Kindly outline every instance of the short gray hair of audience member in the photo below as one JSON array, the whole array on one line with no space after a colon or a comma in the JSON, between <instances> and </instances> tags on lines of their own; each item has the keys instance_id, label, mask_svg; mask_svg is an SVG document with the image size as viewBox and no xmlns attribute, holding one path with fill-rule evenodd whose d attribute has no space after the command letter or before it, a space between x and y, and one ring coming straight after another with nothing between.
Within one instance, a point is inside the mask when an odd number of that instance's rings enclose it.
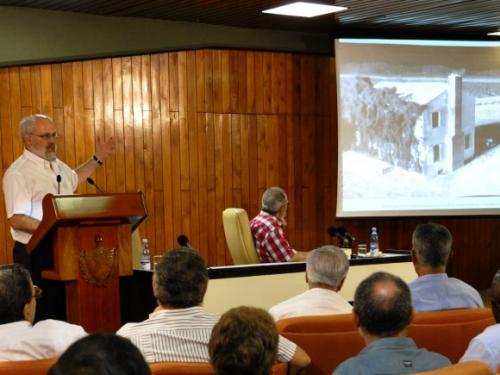
<instances>
[{"instance_id":1,"label":"short gray hair of audience member","mask_svg":"<svg viewBox=\"0 0 500 375\"><path fill-rule=\"evenodd\" d=\"M288 204L288 198L286 193L283 188L277 187L271 187L266 189L262 197L262 209L270 213L274 214L278 212L281 208Z\"/></svg>"},{"instance_id":2,"label":"short gray hair of audience member","mask_svg":"<svg viewBox=\"0 0 500 375\"><path fill-rule=\"evenodd\" d=\"M25 135L32 134L33 134L35 126L36 126L36 121L39 119L45 119L50 121L53 122L52 118L48 116L40 114L35 114L22 118L19 124L19 134L21 142L24 144L24 139Z\"/></svg>"},{"instance_id":3,"label":"short gray hair of audience member","mask_svg":"<svg viewBox=\"0 0 500 375\"><path fill-rule=\"evenodd\" d=\"M355 293L353 311L358 317L360 325L364 332L380 338L395 336L405 329L410 323L412 311L411 294L408 286L401 278L386 272L376 272L361 282L358 286ZM387 289L382 292L377 290L378 284L383 284L388 283L393 284L395 291L394 293L387 293Z\"/></svg>"},{"instance_id":4,"label":"short gray hair of audience member","mask_svg":"<svg viewBox=\"0 0 500 375\"><path fill-rule=\"evenodd\" d=\"M446 266L451 251L452 241L452 236L449 230L443 225L435 223L418 224L413 233L412 240L413 248L415 251L419 263L425 265L435 268L437 267Z\"/></svg>"},{"instance_id":5,"label":"short gray hair of audience member","mask_svg":"<svg viewBox=\"0 0 500 375\"><path fill-rule=\"evenodd\" d=\"M222 315L219 321L214 327L209 341L208 348L211 362L217 375L231 375L235 374L246 375L268 375L277 355L279 338L275 322L268 312L260 308L243 306L232 308Z\"/></svg>"},{"instance_id":6,"label":"short gray hair of audience member","mask_svg":"<svg viewBox=\"0 0 500 375\"><path fill-rule=\"evenodd\" d=\"M32 283L29 271L19 264L5 264L0 266L0 324L5 324L24 320L24 308L32 299Z\"/></svg>"},{"instance_id":7,"label":"short gray hair of audience member","mask_svg":"<svg viewBox=\"0 0 500 375\"><path fill-rule=\"evenodd\" d=\"M492 310L494 316L497 323L500 323L500 268L495 274L492 280L491 287L489 290L489 296L491 300Z\"/></svg>"},{"instance_id":8,"label":"short gray hair of audience member","mask_svg":"<svg viewBox=\"0 0 500 375\"><path fill-rule=\"evenodd\" d=\"M338 289L342 281L346 276L349 269L349 261L344 251L337 247L333 246L325 246L315 249L308 253L306 263L306 269L308 281L312 283L324 284L334 288L334 289Z\"/></svg>"},{"instance_id":9,"label":"short gray hair of audience member","mask_svg":"<svg viewBox=\"0 0 500 375\"><path fill-rule=\"evenodd\" d=\"M208 273L206 264L203 258L196 250L187 248L177 248L169 251L161 257L154 270L153 283L155 292L155 296L161 305L167 305L176 308L185 308L197 306L201 304L208 284Z\"/></svg>"},{"instance_id":10,"label":"short gray hair of audience member","mask_svg":"<svg viewBox=\"0 0 500 375\"><path fill-rule=\"evenodd\" d=\"M150 369L139 349L128 339L109 333L98 333L81 338L68 347L49 371L47 375L150 375Z\"/></svg>"}]
</instances>

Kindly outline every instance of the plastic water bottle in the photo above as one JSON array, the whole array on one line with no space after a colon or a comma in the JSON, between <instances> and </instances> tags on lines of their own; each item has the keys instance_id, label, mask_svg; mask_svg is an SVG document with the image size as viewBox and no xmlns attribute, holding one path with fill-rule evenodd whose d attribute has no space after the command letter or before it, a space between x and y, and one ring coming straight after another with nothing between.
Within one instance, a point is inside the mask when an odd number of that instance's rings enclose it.
<instances>
[{"instance_id":1,"label":"plastic water bottle","mask_svg":"<svg viewBox=\"0 0 500 375\"><path fill-rule=\"evenodd\" d=\"M150 253L147 239L143 239L142 242L142 252L140 260L140 269L142 270L149 271L151 270L151 266Z\"/></svg>"},{"instance_id":2,"label":"plastic water bottle","mask_svg":"<svg viewBox=\"0 0 500 375\"><path fill-rule=\"evenodd\" d=\"M376 227L372 227L371 229L370 244L370 256L379 256L379 240L377 231Z\"/></svg>"}]
</instances>

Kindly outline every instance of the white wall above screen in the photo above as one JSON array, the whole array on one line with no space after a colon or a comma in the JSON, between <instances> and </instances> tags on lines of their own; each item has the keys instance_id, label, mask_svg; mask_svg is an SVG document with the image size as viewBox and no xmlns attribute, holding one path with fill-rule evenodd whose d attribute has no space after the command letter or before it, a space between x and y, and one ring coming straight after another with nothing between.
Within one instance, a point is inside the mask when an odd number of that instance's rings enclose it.
<instances>
[{"instance_id":1,"label":"white wall above screen","mask_svg":"<svg viewBox=\"0 0 500 375\"><path fill-rule=\"evenodd\" d=\"M500 215L500 42L340 39L335 41L339 123L337 217L425 216L460 215Z\"/></svg>"}]
</instances>

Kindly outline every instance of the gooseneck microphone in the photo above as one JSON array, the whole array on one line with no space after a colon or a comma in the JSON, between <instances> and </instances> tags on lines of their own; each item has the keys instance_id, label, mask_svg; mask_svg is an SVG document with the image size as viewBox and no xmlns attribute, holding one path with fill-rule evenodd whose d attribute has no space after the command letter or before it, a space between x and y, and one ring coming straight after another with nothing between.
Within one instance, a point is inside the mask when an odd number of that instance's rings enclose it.
<instances>
[{"instance_id":1,"label":"gooseneck microphone","mask_svg":"<svg viewBox=\"0 0 500 375\"><path fill-rule=\"evenodd\" d=\"M191 249L193 248L189 241L188 237L186 235L182 234L178 236L177 239L178 244L182 247L190 248Z\"/></svg>"},{"instance_id":2,"label":"gooseneck microphone","mask_svg":"<svg viewBox=\"0 0 500 375\"><path fill-rule=\"evenodd\" d=\"M56 177L57 185L58 183L57 190L57 194L60 195L60 186L62 178L60 174L59 173Z\"/></svg>"},{"instance_id":3,"label":"gooseneck microphone","mask_svg":"<svg viewBox=\"0 0 500 375\"><path fill-rule=\"evenodd\" d=\"M91 177L87 177L87 179L86 179L89 184L93 186L101 193L105 194L105 191L100 188Z\"/></svg>"}]
</instances>

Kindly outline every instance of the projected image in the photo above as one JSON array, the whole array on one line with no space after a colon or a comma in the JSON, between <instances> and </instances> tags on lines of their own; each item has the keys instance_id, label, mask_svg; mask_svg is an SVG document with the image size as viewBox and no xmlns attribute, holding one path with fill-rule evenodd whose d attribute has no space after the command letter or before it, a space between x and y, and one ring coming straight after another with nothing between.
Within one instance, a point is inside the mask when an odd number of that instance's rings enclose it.
<instances>
[{"instance_id":1,"label":"projected image","mask_svg":"<svg viewBox=\"0 0 500 375\"><path fill-rule=\"evenodd\" d=\"M339 174L338 216L449 214L464 214L469 209L481 213L500 208L500 175L497 171L500 165L500 80L499 57L494 57L496 65L488 65L491 55L477 64L477 59L494 50L500 56L500 47L495 48L427 46L413 46L350 44L336 43L339 90ZM469 59L473 52L476 59Z\"/></svg>"}]
</instances>

